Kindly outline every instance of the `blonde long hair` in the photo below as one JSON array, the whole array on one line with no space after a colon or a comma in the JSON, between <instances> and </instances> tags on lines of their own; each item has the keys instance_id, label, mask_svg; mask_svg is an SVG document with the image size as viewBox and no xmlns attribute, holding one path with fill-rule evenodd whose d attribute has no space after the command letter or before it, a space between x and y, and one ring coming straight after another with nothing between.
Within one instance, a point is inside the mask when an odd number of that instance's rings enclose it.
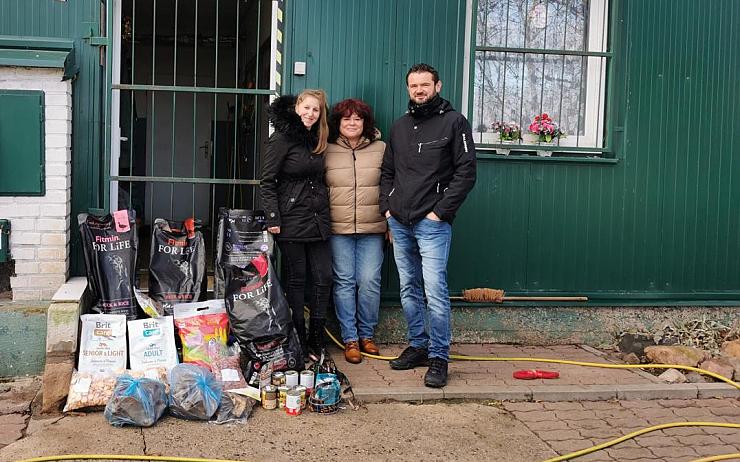
<instances>
[{"instance_id":1,"label":"blonde long hair","mask_svg":"<svg viewBox=\"0 0 740 462\"><path fill-rule=\"evenodd\" d=\"M320 111L320 116L318 122L318 143L312 152L315 154L323 153L327 147L329 131L328 124L328 110L326 93L320 89L306 89L297 96L296 103L296 107L305 99L308 97L314 97L319 101Z\"/></svg>"}]
</instances>

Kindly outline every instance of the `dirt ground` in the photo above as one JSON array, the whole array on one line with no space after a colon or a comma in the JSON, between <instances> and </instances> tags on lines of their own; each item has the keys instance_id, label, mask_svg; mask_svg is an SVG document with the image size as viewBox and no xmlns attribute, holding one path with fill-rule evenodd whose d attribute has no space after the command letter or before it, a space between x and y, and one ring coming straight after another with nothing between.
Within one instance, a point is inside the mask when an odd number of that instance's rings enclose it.
<instances>
[{"instance_id":1,"label":"dirt ground","mask_svg":"<svg viewBox=\"0 0 740 462\"><path fill-rule=\"evenodd\" d=\"M556 454L530 430L498 405L458 402L417 405L398 403L370 404L358 411L344 410L334 415L305 414L295 417L278 410L268 411L257 408L247 424L221 426L166 417L150 429L113 428L104 419L102 413L32 421L24 438L0 450L0 461L13 461L25 458L64 454L138 454L233 459L248 461L356 460L375 461L387 460L464 461L541 461Z\"/></svg>"}]
</instances>

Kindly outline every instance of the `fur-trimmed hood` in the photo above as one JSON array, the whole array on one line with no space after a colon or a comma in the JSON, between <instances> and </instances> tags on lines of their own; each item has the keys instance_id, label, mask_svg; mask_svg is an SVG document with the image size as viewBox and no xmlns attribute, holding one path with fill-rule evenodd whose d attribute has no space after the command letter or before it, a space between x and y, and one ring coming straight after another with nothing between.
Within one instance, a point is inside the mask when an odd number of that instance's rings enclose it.
<instances>
[{"instance_id":1,"label":"fur-trimmed hood","mask_svg":"<svg viewBox=\"0 0 740 462\"><path fill-rule=\"evenodd\" d=\"M282 134L292 141L298 142L302 141L304 144L313 148L318 144L318 129L316 124L309 130L306 129L299 115L295 112L295 108L297 97L293 95L285 95L277 98L273 102L267 109L268 119L276 131Z\"/></svg>"}]
</instances>

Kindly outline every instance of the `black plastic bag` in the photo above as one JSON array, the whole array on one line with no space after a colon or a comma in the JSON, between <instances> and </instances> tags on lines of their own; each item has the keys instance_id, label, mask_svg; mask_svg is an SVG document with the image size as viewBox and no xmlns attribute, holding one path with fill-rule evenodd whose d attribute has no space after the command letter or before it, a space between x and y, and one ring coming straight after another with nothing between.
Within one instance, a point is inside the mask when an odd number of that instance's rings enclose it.
<instances>
[{"instance_id":1,"label":"black plastic bag","mask_svg":"<svg viewBox=\"0 0 740 462\"><path fill-rule=\"evenodd\" d=\"M153 224L149 270L149 295L154 301L160 303L165 315L173 315L173 304L198 301L205 293L205 243L200 229L200 223L192 219L188 219L183 222L175 222L159 218Z\"/></svg>"},{"instance_id":2,"label":"black plastic bag","mask_svg":"<svg viewBox=\"0 0 740 462\"><path fill-rule=\"evenodd\" d=\"M164 413L167 407L167 396L165 390L165 384L157 380L146 378L134 378L128 375L122 375L117 379L112 395L105 408L104 416L111 425L119 427L130 425L142 427L153 426Z\"/></svg>"},{"instance_id":3,"label":"black plastic bag","mask_svg":"<svg viewBox=\"0 0 740 462\"><path fill-rule=\"evenodd\" d=\"M266 230L266 224L264 212L247 210L220 208L216 249L214 292L215 298L223 298L225 285L224 266L229 265L244 267L256 256L265 253L269 256L273 256L274 242L272 237Z\"/></svg>"},{"instance_id":4,"label":"black plastic bag","mask_svg":"<svg viewBox=\"0 0 740 462\"><path fill-rule=\"evenodd\" d=\"M251 414L253 408L257 401L250 397L235 393L225 391L222 395L221 402L217 412L214 416L211 422L218 424L237 423L246 423Z\"/></svg>"},{"instance_id":5,"label":"black plastic bag","mask_svg":"<svg viewBox=\"0 0 740 462\"><path fill-rule=\"evenodd\" d=\"M136 319L136 303L133 289L135 280L138 240L134 210L120 210L105 216L96 216L82 213L78 215L78 219L89 286L100 310L104 314L125 314L129 320Z\"/></svg>"},{"instance_id":6,"label":"black plastic bag","mask_svg":"<svg viewBox=\"0 0 740 462\"><path fill-rule=\"evenodd\" d=\"M208 370L193 364L179 364L172 369L169 379L170 385L170 395L169 404L171 414L180 418L194 420L209 420L216 412L221 403L222 393L222 383Z\"/></svg>"},{"instance_id":7,"label":"black plastic bag","mask_svg":"<svg viewBox=\"0 0 740 462\"><path fill-rule=\"evenodd\" d=\"M293 327L289 306L268 255L263 253L252 258L244 268L224 264L224 271L226 282L225 299L232 332L239 342L243 352L251 358L263 362L272 361L276 370L303 368L302 352L299 341Z\"/></svg>"},{"instance_id":8,"label":"black plastic bag","mask_svg":"<svg viewBox=\"0 0 740 462\"><path fill-rule=\"evenodd\" d=\"M222 209L219 212L219 225L216 260L216 297L225 299L232 332L239 342L243 352L250 359L262 362L273 361L275 370L300 369L303 365L302 350L293 326L290 309L272 263L274 240L266 230L264 213L260 211Z\"/></svg>"}]
</instances>

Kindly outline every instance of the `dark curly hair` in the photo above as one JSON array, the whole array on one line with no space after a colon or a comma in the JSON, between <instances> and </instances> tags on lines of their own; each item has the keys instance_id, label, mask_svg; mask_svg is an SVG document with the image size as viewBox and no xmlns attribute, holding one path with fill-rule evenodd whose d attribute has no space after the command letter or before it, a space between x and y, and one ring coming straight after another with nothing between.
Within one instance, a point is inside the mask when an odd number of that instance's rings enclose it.
<instances>
[{"instance_id":1,"label":"dark curly hair","mask_svg":"<svg viewBox=\"0 0 740 462\"><path fill-rule=\"evenodd\" d=\"M366 103L359 99L349 98L339 102L332 107L329 118L329 142L334 143L340 137L339 128L342 117L350 117L353 113L363 119L363 131L362 136L371 141L375 140L377 135L376 124L371 107Z\"/></svg>"}]
</instances>

